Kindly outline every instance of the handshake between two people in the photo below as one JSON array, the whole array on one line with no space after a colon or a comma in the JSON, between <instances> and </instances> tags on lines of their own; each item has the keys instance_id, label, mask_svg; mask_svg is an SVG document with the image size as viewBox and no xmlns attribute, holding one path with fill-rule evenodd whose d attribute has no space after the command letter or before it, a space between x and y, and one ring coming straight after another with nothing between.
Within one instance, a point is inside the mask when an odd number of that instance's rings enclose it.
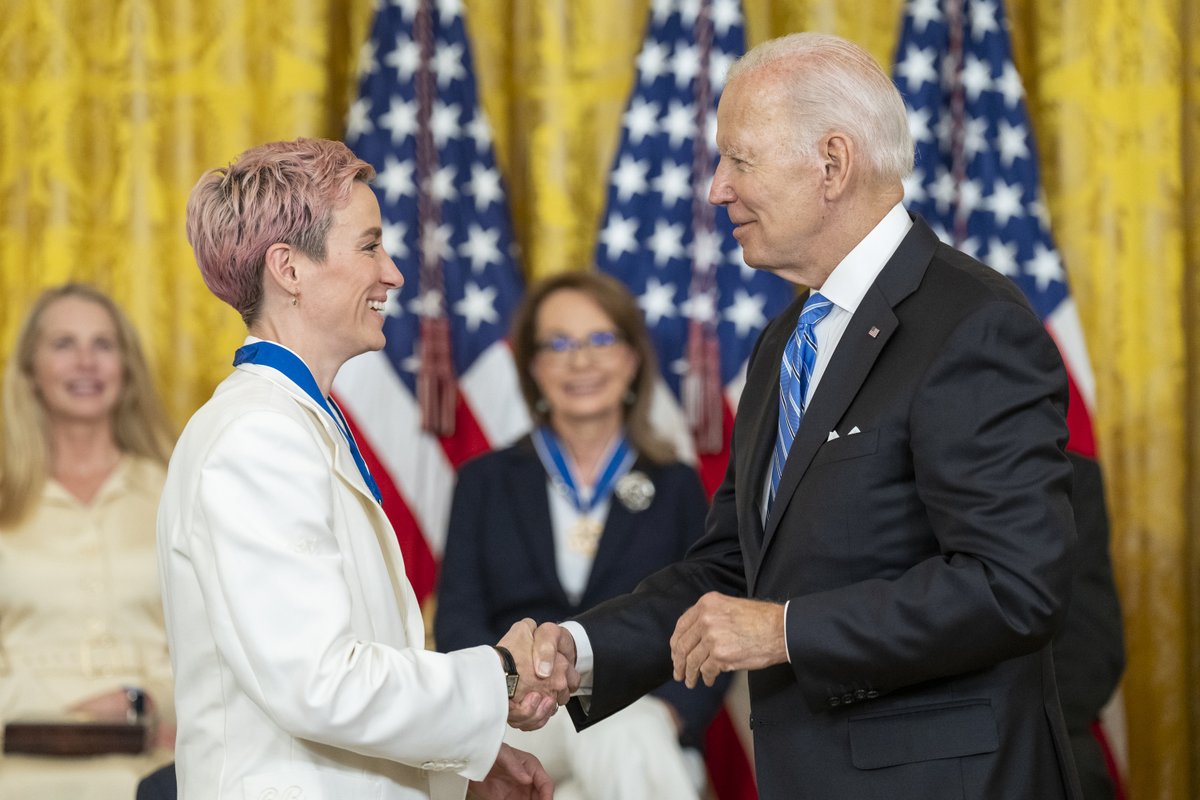
<instances>
[{"instance_id":1,"label":"handshake between two people","mask_svg":"<svg viewBox=\"0 0 1200 800\"><path fill-rule=\"evenodd\" d=\"M576 655L574 639L567 630L553 623L544 623L538 627L532 619L526 618L515 623L498 643L512 654L519 677L515 693L509 698L508 713L508 725L528 732L542 728L561 705L565 705L580 685L581 679L576 669Z\"/></svg>"},{"instance_id":2,"label":"handshake between two people","mask_svg":"<svg viewBox=\"0 0 1200 800\"><path fill-rule=\"evenodd\" d=\"M709 591L679 618L670 640L674 679L694 688L700 680L711 687L721 673L742 669L759 669L787 661L784 604L739 598ZM513 656L519 677L515 694L510 698L508 724L526 731L542 728L560 705L565 705L580 686L581 677L576 668L576 642L568 629L554 623L538 624L527 618L514 624L498 644L508 649Z\"/></svg>"}]
</instances>

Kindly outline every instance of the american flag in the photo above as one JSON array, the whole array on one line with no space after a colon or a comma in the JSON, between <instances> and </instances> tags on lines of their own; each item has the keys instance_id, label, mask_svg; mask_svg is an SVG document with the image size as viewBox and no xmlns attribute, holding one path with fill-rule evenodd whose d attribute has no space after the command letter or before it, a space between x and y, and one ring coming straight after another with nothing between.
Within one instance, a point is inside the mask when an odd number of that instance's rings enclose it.
<instances>
[{"instance_id":1,"label":"american flag","mask_svg":"<svg viewBox=\"0 0 1200 800\"><path fill-rule=\"evenodd\" d=\"M905 184L905 205L925 218L942 239L1011 278L1021 287L1059 346L1071 377L1069 420L1070 448L1090 457L1096 454L1090 413L1094 407L1094 380L1076 307L1070 295L1063 263L1053 240L1039 176L1039 163L1020 77L1013 61L1007 20L1001 0L907 0L893 77L907 104L909 125L916 147L916 168Z\"/></svg>"},{"instance_id":2,"label":"american flag","mask_svg":"<svg viewBox=\"0 0 1200 800\"><path fill-rule=\"evenodd\" d=\"M1040 181L1038 159L1022 83L1012 56L1008 23L1001 0L907 0L896 55L894 80L906 101L910 129L916 146L916 168L905 184L905 205L925 218L943 240L968 253L1017 282L1059 346L1070 377L1069 448L1092 458L1096 452L1091 417L1094 406L1094 381L1076 307L1070 295L1064 265L1055 246ZM1113 758L1125 736L1119 691L1102 715L1105 725L1093 729L1106 753L1119 798L1122 794L1120 769Z\"/></svg>"},{"instance_id":3,"label":"american flag","mask_svg":"<svg viewBox=\"0 0 1200 800\"><path fill-rule=\"evenodd\" d=\"M702 477L711 494L723 476L731 418L744 383L745 363L760 331L795 295L790 285L776 276L746 267L725 210L708 204L707 193L718 157L715 144L716 107L729 65L744 51L743 18L739 0L654 0L645 41L637 59L636 81L625 116L620 146L614 162L596 256L597 266L624 281L636 296L657 349L663 380L654 410L658 429L670 433L685 458L697 455Z\"/></svg>"},{"instance_id":4,"label":"american flag","mask_svg":"<svg viewBox=\"0 0 1200 800\"><path fill-rule=\"evenodd\" d=\"M398 534L409 578L422 600L434 590L457 467L468 458L514 440L530 427L505 336L522 288L503 183L496 166L488 124L481 109L459 0L396 0L378 4L371 36L360 61L361 91L349 114L345 143L378 171L374 186L383 217L383 245L406 277L403 288L389 297L384 327L387 343L383 350L350 360L341 370L333 388L384 496L383 506Z\"/></svg>"},{"instance_id":5,"label":"american flag","mask_svg":"<svg viewBox=\"0 0 1200 800\"><path fill-rule=\"evenodd\" d=\"M760 330L795 297L791 285L776 276L746 267L725 210L708 204L707 193L718 157L715 144L716 108L728 66L744 51L744 26L740 0L654 0L613 167L596 252L596 266L622 280L637 298L656 348L662 375L653 410L657 430L671 437L685 459L696 459L707 490L714 491L724 474L732 419L744 381L746 361ZM723 714L709 733L709 772L722 799L755 795L739 740Z\"/></svg>"}]
</instances>

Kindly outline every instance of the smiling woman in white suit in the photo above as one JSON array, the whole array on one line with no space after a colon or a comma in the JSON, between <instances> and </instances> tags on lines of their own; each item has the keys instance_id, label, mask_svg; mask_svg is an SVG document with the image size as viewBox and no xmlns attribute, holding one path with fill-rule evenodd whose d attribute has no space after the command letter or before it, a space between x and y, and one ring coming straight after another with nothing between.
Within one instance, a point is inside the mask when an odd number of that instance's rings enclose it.
<instances>
[{"instance_id":1,"label":"smiling woman in white suit","mask_svg":"<svg viewBox=\"0 0 1200 800\"><path fill-rule=\"evenodd\" d=\"M444 654L425 651L423 623L394 535L354 441L329 393L337 371L347 359L384 345L382 309L388 293L404 281L381 245L381 212L367 183L374 171L339 142L303 140L262 145L202 177L189 198L186 228L204 279L215 295L240 311L250 334L234 358L236 368L186 426L171 460L158 518L158 545L168 637L177 681L177 767L181 799L460 800L469 790L478 798L550 798L553 786L536 760L501 743L506 722L530 729L544 723L565 683L512 697L505 672L533 675L526 661L514 667L504 646L526 653L533 623L517 623L497 648L481 646Z\"/></svg>"}]
</instances>

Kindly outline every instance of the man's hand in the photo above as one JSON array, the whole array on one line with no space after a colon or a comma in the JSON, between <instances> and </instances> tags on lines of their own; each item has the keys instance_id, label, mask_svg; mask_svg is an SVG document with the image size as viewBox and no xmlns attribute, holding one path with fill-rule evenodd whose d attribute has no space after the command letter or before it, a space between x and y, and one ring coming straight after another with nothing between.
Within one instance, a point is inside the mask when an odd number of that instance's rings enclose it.
<instances>
[{"instance_id":1,"label":"man's hand","mask_svg":"<svg viewBox=\"0 0 1200 800\"><path fill-rule=\"evenodd\" d=\"M558 705L565 704L579 684L579 677L574 668L573 649L571 661L558 654L551 657L549 669L534 670L535 628L533 621L527 618L515 623L499 644L511 651L517 666L519 680L515 696L509 700L508 724L525 731L540 729L555 712Z\"/></svg>"},{"instance_id":2,"label":"man's hand","mask_svg":"<svg viewBox=\"0 0 1200 800\"><path fill-rule=\"evenodd\" d=\"M720 673L741 669L759 669L787 661L784 605L733 597L710 591L680 617L670 642L675 680L684 681L689 688L694 688L700 677L707 686L712 686Z\"/></svg>"},{"instance_id":3,"label":"man's hand","mask_svg":"<svg viewBox=\"0 0 1200 800\"><path fill-rule=\"evenodd\" d=\"M537 675L544 678L550 676L563 661L569 668L568 678L570 692L574 692L579 686L580 678L576 670L576 648L574 638L565 628L553 623L544 623L535 630L533 646L533 655ZM567 700L562 700L563 705Z\"/></svg>"},{"instance_id":4,"label":"man's hand","mask_svg":"<svg viewBox=\"0 0 1200 800\"><path fill-rule=\"evenodd\" d=\"M480 800L552 800L554 784L535 756L502 743L497 759L483 782L469 782L468 792L470 797Z\"/></svg>"}]
</instances>

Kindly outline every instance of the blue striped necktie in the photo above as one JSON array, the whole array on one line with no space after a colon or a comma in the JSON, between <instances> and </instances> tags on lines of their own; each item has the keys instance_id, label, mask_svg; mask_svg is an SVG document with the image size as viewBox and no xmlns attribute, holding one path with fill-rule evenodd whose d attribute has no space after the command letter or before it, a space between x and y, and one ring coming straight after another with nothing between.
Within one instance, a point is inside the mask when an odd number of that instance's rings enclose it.
<instances>
[{"instance_id":1,"label":"blue striped necktie","mask_svg":"<svg viewBox=\"0 0 1200 800\"><path fill-rule=\"evenodd\" d=\"M805 409L805 399L817 357L817 342L813 328L832 309L832 303L819 293L813 292L805 303L793 334L788 340L781 363L778 430L771 466L768 511L773 504L784 466Z\"/></svg>"}]
</instances>

